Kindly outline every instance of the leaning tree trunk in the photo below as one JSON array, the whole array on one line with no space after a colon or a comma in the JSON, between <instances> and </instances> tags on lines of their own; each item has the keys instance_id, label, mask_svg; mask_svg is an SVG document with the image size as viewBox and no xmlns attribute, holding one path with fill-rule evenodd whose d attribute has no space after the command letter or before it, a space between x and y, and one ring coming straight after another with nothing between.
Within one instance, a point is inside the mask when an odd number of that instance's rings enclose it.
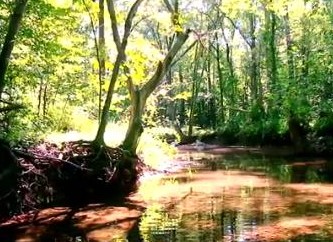
<instances>
[{"instance_id":1,"label":"leaning tree trunk","mask_svg":"<svg viewBox=\"0 0 333 242\"><path fill-rule=\"evenodd\" d=\"M130 120L126 136L123 142L123 148L135 155L136 151L140 137L143 131L142 119L142 115L144 112L145 104L148 98L151 94L158 86L168 70L171 68L173 61L176 55L189 37L190 30L186 30L185 32L178 32L175 42L171 48L168 52L163 61L159 63L154 74L147 83L146 82L140 90L138 86L134 85L132 78L131 79L129 68L125 65L124 69L128 76L127 83L131 98L131 102L132 108Z\"/></svg>"},{"instance_id":2,"label":"leaning tree trunk","mask_svg":"<svg viewBox=\"0 0 333 242\"><path fill-rule=\"evenodd\" d=\"M143 114L144 107L146 102L140 92L136 90L131 95L131 114L129 124L123 145L124 148L135 153L136 148L138 145L139 139L143 131L143 126L141 118Z\"/></svg>"},{"instance_id":3,"label":"leaning tree trunk","mask_svg":"<svg viewBox=\"0 0 333 242\"><path fill-rule=\"evenodd\" d=\"M28 0L17 0L15 4L15 7L12 14L11 14L8 28L0 56L0 99L2 94L2 93L6 84L5 77L6 72L8 67L10 57L14 46L15 38L18 32L21 23L23 18L23 15L25 11L27 4Z\"/></svg>"},{"instance_id":4,"label":"leaning tree trunk","mask_svg":"<svg viewBox=\"0 0 333 242\"><path fill-rule=\"evenodd\" d=\"M102 111L99 127L96 136L94 140L95 145L98 146L104 145L104 135L106 128L108 120L109 111L116 82L117 82L120 70L121 65L126 61L126 55L125 53L128 41L132 28L133 20L141 3L144 1L142 0L138 0L134 2L127 16L125 23L125 27L123 37L121 40L118 28L118 23L115 9L114 5L114 1L110 0L107 0L108 11L110 15L113 39L117 49L118 53L114 66L112 73L107 95Z\"/></svg>"}]
</instances>

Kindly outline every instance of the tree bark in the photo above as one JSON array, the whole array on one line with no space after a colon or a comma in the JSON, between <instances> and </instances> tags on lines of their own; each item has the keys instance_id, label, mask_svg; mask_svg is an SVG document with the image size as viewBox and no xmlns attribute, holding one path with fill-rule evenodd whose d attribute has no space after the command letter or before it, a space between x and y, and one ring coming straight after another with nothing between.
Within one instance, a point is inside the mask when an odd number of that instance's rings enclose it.
<instances>
[{"instance_id":1,"label":"tree bark","mask_svg":"<svg viewBox=\"0 0 333 242\"><path fill-rule=\"evenodd\" d=\"M213 94L213 88L212 73L213 73L212 69L213 63L212 64L210 53L214 52L213 51L212 49L212 45L210 42L208 51L209 50L207 62L207 90L208 102L207 117L210 129L211 128L215 128L216 126L216 111L215 98Z\"/></svg>"},{"instance_id":2,"label":"tree bark","mask_svg":"<svg viewBox=\"0 0 333 242\"><path fill-rule=\"evenodd\" d=\"M126 150L131 151L134 155L138 145L139 139L143 131L143 124L141 119L146 101L147 100L144 100L142 95L140 91L138 90L137 90L132 93L131 98L131 114L125 140L123 142L123 146Z\"/></svg>"},{"instance_id":3,"label":"tree bark","mask_svg":"<svg viewBox=\"0 0 333 242\"><path fill-rule=\"evenodd\" d=\"M171 66L174 59L176 55L189 37L190 30L183 32L178 32L176 39L173 45L165 57L163 61L159 63L153 76L149 80L148 82L143 85L141 89L135 86L130 76L129 68L124 67L125 71L129 76L127 80L128 88L130 92L131 100L131 115L129 124L125 138L123 142L123 148L135 155L136 151L140 137L143 131L142 119L142 115L144 111L145 104L147 99L160 83L164 76Z\"/></svg>"},{"instance_id":4,"label":"tree bark","mask_svg":"<svg viewBox=\"0 0 333 242\"><path fill-rule=\"evenodd\" d=\"M287 57L288 69L288 73L289 85L293 83L295 81L295 77L294 58L292 48L293 44L290 27L289 21L289 17L288 8L286 14L284 18L285 24L285 32L287 51Z\"/></svg>"},{"instance_id":5,"label":"tree bark","mask_svg":"<svg viewBox=\"0 0 333 242\"><path fill-rule=\"evenodd\" d=\"M217 45L216 50L216 62L218 77L219 88L220 98L220 113L219 117L220 121L220 124L223 124L225 120L224 108L224 85L223 74L221 64L222 66L221 60L220 51L219 45ZM217 31L215 34L215 39L218 44L218 40L219 42Z\"/></svg>"},{"instance_id":6,"label":"tree bark","mask_svg":"<svg viewBox=\"0 0 333 242\"><path fill-rule=\"evenodd\" d=\"M104 135L108 120L109 112L115 85L119 75L121 65L126 61L126 56L125 52L132 27L133 20L141 3L144 1L142 0L137 0L132 6L129 12L125 21L125 26L123 38L121 39L119 34L118 27L118 22L116 17L116 13L113 0L107 0L111 23L113 38L115 44L117 48L118 53L114 65L108 90L107 95L102 111L100 123L96 136L94 140L95 145L98 146L104 145Z\"/></svg>"},{"instance_id":7,"label":"tree bark","mask_svg":"<svg viewBox=\"0 0 333 242\"><path fill-rule=\"evenodd\" d=\"M102 106L101 108L102 100L102 88L105 76L105 58L106 54L105 47L105 31L104 8L104 0L99 0L99 12L98 19L99 17L98 36L98 51L99 59L98 57L99 67L99 103L98 101L99 109L99 122L101 119L101 112Z\"/></svg>"},{"instance_id":8,"label":"tree bark","mask_svg":"<svg viewBox=\"0 0 333 242\"><path fill-rule=\"evenodd\" d=\"M8 67L9 61L14 45L15 39L20 27L23 17L24 12L25 12L28 0L16 0L15 6L13 11L10 17L9 25L0 56L0 99L6 84L5 75Z\"/></svg>"},{"instance_id":9,"label":"tree bark","mask_svg":"<svg viewBox=\"0 0 333 242\"><path fill-rule=\"evenodd\" d=\"M266 11L266 22L267 40L268 44L267 49L267 63L269 80L269 87L270 89L274 88L277 82L277 76L278 78L277 72L276 43L275 38L276 40L276 17L274 12L267 10Z\"/></svg>"}]
</instances>

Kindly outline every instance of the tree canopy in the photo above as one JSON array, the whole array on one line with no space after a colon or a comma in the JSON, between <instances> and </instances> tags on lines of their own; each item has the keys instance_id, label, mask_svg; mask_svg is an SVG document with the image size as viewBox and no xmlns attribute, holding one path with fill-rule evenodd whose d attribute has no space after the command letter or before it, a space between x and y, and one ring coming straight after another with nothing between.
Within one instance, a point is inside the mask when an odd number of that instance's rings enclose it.
<instances>
[{"instance_id":1,"label":"tree canopy","mask_svg":"<svg viewBox=\"0 0 333 242\"><path fill-rule=\"evenodd\" d=\"M1 45L0 66L1 120L3 138L14 140L50 130L65 130L79 129L78 114L85 117L81 122L92 120L100 123L95 142L100 145L104 142L103 137L106 125L111 120L130 123L123 144L125 148L135 153L142 130L148 126L174 126L184 136L192 136L195 128L218 131L228 144L238 142L246 144L292 142L303 150L308 140L332 133L332 38L333 6L331 1L307 0L256 0L238 1L234 0L184 1L171 0L155 1L104 1L9 0L0 2L0 41Z\"/></svg>"}]
</instances>

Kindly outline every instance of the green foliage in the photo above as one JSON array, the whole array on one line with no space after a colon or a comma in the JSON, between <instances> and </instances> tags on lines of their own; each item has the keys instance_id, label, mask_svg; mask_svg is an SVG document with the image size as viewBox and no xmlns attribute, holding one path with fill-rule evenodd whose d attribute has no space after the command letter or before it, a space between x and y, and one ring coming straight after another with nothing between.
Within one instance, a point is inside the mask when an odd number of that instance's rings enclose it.
<instances>
[{"instance_id":1,"label":"green foliage","mask_svg":"<svg viewBox=\"0 0 333 242\"><path fill-rule=\"evenodd\" d=\"M168 137L172 136L172 137L176 136L175 131L169 128L157 127L155 128L146 128L140 140L138 148L138 153L142 156L145 163L150 166L157 169L164 166L163 165L166 161L170 161L175 154L177 150L172 146L167 143Z\"/></svg>"},{"instance_id":2,"label":"green foliage","mask_svg":"<svg viewBox=\"0 0 333 242\"><path fill-rule=\"evenodd\" d=\"M50 125L43 120L39 119L28 110L23 108L22 110L14 113L10 113L4 118L9 122L3 121L2 124L6 126L2 128L2 134L1 138L3 138L15 144L19 142L20 143L25 142L38 141L44 138L47 133L51 131Z\"/></svg>"},{"instance_id":3,"label":"green foliage","mask_svg":"<svg viewBox=\"0 0 333 242\"><path fill-rule=\"evenodd\" d=\"M139 24L133 26L126 53L128 57L121 69L107 120L126 123L130 115L130 98L127 88L125 67L129 68L134 83L140 89L155 70L156 64L170 48L175 28L192 28L193 33L184 49L177 58L155 92L148 100L143 117L144 127L173 126L176 122L182 128L190 126L206 130L218 130L226 143L265 144L289 142L288 121L290 117L297 118L309 128L308 138L314 141L320 136L328 144L333 133L332 112L333 99L332 92L333 53L332 28L333 18L331 2L310 0L258 1L237 1L227 0L222 2L210 1L203 3L179 3L178 23L172 23L174 19L162 3L143 3L136 17ZM97 124L99 84L95 50L90 17L97 28L98 14L98 2L87 1L85 6L79 1L30 0L15 46L6 77L5 101L16 102L26 107L22 110L0 115L3 120L3 135L13 140L39 135L50 131L80 130ZM105 22L106 40L106 61L107 73L102 84L102 94L106 93L117 52L111 37L110 21L107 17ZM12 1L0 1L0 43L3 43L12 6ZM119 26L123 25L130 2L115 1ZM151 134L164 144L165 132L155 131ZM168 131L169 137L176 137Z\"/></svg>"}]
</instances>

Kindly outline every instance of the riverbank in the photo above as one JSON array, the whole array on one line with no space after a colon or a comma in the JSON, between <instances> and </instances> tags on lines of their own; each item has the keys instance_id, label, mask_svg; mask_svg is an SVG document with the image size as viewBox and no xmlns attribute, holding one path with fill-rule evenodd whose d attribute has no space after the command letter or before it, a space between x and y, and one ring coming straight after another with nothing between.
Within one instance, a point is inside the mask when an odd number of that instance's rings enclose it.
<instances>
[{"instance_id":1,"label":"riverbank","mask_svg":"<svg viewBox=\"0 0 333 242\"><path fill-rule=\"evenodd\" d=\"M32 213L20 216L8 221L0 226L0 241L50 241L70 241L76 238L82 241L115 241L120 240L139 241L140 237L145 241L158 241L158 234L163 234L167 238L174 236L184 236L185 240L195 232L199 236L207 233L218 238L225 238L232 235L217 224L226 224L234 220L238 222L229 226L243 225L234 229L251 239L253 235L263 239L270 234L262 232L266 229L271 229L278 232L279 240L288 239L280 236L304 236L316 234L320 231L320 226L329 231L331 221L327 218L327 214L332 214L333 197L330 191L333 187L319 176L325 167L326 160L315 160L315 162L304 159L285 160L281 157L269 158L260 148L206 146L198 149L195 145L178 147L178 153L174 161L166 162L164 168L158 171L147 170L137 191L124 199L111 201L106 204L91 204L81 208L58 207L42 210L37 213ZM286 220L297 221L292 227L286 225ZM315 223L298 222L306 220L315 221ZM256 224L249 228L248 223ZM275 238L266 238L268 242ZM238 220L241 216L246 220ZM223 223L219 220L224 216ZM128 234L132 236L130 240Z\"/></svg>"}]
</instances>

